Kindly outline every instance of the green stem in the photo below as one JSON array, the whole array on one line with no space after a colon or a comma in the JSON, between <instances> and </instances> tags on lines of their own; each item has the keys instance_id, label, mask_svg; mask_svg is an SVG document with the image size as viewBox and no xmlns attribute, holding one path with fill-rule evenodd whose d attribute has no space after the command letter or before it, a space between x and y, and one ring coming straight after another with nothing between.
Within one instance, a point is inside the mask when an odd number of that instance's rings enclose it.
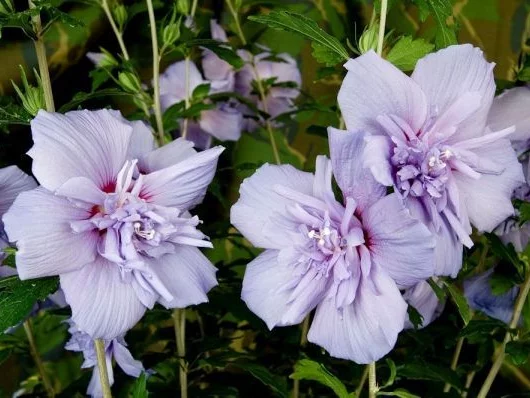
<instances>
[{"instance_id":1,"label":"green stem","mask_svg":"<svg viewBox=\"0 0 530 398\"><path fill-rule=\"evenodd\" d=\"M30 349L30 352L39 373L48 396L50 397L54 397L55 393L52 386L50 381L46 373L43 363L36 346L33 334L31 319L27 319L23 324L23 327L27 337Z\"/></svg>"},{"instance_id":2,"label":"green stem","mask_svg":"<svg viewBox=\"0 0 530 398\"><path fill-rule=\"evenodd\" d=\"M300 347L302 348L306 346L308 341L307 338L308 329L309 329L310 314L308 314L302 323L301 330ZM300 381L296 378L293 383L293 395L292 393L293 398L297 398L299 397Z\"/></svg>"},{"instance_id":3,"label":"green stem","mask_svg":"<svg viewBox=\"0 0 530 398\"><path fill-rule=\"evenodd\" d=\"M159 145L163 146L165 142L165 138L163 124L160 97L160 89L159 74L160 76L159 68L160 64L158 40L154 10L152 0L146 0L150 24L152 45L153 71L153 84L154 92L153 111L154 111L157 128Z\"/></svg>"},{"instance_id":4,"label":"green stem","mask_svg":"<svg viewBox=\"0 0 530 398\"><path fill-rule=\"evenodd\" d=\"M101 5L105 13L118 42L124 59L129 62L130 58L127 49L124 42L122 33L116 24L113 17L108 4L108 0L102 0Z\"/></svg>"},{"instance_id":5,"label":"green stem","mask_svg":"<svg viewBox=\"0 0 530 398\"><path fill-rule=\"evenodd\" d=\"M456 370L456 369L461 351L463 346L464 339L463 338L459 338L456 345L451 364L451 368L452 370ZM445 393L449 392L451 388L451 384L447 383L445 383L443 391Z\"/></svg>"},{"instance_id":6,"label":"green stem","mask_svg":"<svg viewBox=\"0 0 530 398\"><path fill-rule=\"evenodd\" d=\"M231 0L226 0L227 5L234 20L236 28L236 32L239 38L243 45L244 46L246 46L247 42L241 27L238 16L237 11L233 5Z\"/></svg>"},{"instance_id":7,"label":"green stem","mask_svg":"<svg viewBox=\"0 0 530 398\"><path fill-rule=\"evenodd\" d=\"M190 13L190 17L193 18L194 18L196 11L198 3L198 0L193 0L193 1Z\"/></svg>"},{"instance_id":8,"label":"green stem","mask_svg":"<svg viewBox=\"0 0 530 398\"><path fill-rule=\"evenodd\" d=\"M461 394L461 398L466 398L468 394L469 389L475 376L476 372L476 371L472 370L474 371L470 371L467 375L465 384L464 389Z\"/></svg>"},{"instance_id":9,"label":"green stem","mask_svg":"<svg viewBox=\"0 0 530 398\"><path fill-rule=\"evenodd\" d=\"M355 396L358 397L359 397L362 391L367 378L369 373L370 365L367 365L364 370L362 375L358 386L356 390L355 391Z\"/></svg>"},{"instance_id":10,"label":"green stem","mask_svg":"<svg viewBox=\"0 0 530 398\"><path fill-rule=\"evenodd\" d=\"M186 316L186 310L176 308L173 313L173 317L176 343L177 347L177 354L179 357L180 364L179 369L179 378L180 384L181 398L188 398L187 387L187 371L185 340Z\"/></svg>"},{"instance_id":11,"label":"green stem","mask_svg":"<svg viewBox=\"0 0 530 398\"><path fill-rule=\"evenodd\" d=\"M385 33L385 29L387 12L387 6L388 0L382 0L381 3L380 23L379 30L377 48L377 55L382 56L383 45Z\"/></svg>"},{"instance_id":12,"label":"green stem","mask_svg":"<svg viewBox=\"0 0 530 398\"><path fill-rule=\"evenodd\" d=\"M190 57L186 55L185 62L185 107L186 111L189 108L190 104L190 95L189 91L190 87ZM187 118L183 120L183 125L181 135L182 138L186 138L188 130L188 126L189 122Z\"/></svg>"},{"instance_id":13,"label":"green stem","mask_svg":"<svg viewBox=\"0 0 530 398\"><path fill-rule=\"evenodd\" d=\"M257 86L260 99L264 110L268 115L268 107L266 101L266 94L261 80L257 71L254 55L252 53L250 63L253 70L254 75ZM226 0L227 5L233 18L235 22L236 27L236 31L239 38L243 45L246 45L247 43L246 39L240 25L238 16L237 11L233 5L231 0ZM268 133L272 148L275 161L280 166L281 161L277 145L274 136L273 128L268 117L265 121L265 126Z\"/></svg>"},{"instance_id":14,"label":"green stem","mask_svg":"<svg viewBox=\"0 0 530 398\"><path fill-rule=\"evenodd\" d=\"M55 110L54 102L49 71L46 54L46 49L43 37L42 24L40 14L38 14L32 17L32 21L36 36L36 40L34 40L34 44L39 67L39 72L42 83L43 92L47 111L50 112L54 112ZM35 8L35 6L31 0L29 0L29 8Z\"/></svg>"},{"instance_id":15,"label":"green stem","mask_svg":"<svg viewBox=\"0 0 530 398\"><path fill-rule=\"evenodd\" d=\"M105 350L105 345L103 339L95 339L94 343L96 351L97 361L100 379L101 386L104 398L112 398L111 390L108 375L107 364Z\"/></svg>"},{"instance_id":16,"label":"green stem","mask_svg":"<svg viewBox=\"0 0 530 398\"><path fill-rule=\"evenodd\" d=\"M477 398L486 398L493 383L504 361L506 344L511 340L511 331L517 327L527 296L530 290L530 271L526 270L525 279L520 289L515 305L513 315L504 339L500 347L499 353L494 362L487 377L482 386Z\"/></svg>"},{"instance_id":17,"label":"green stem","mask_svg":"<svg viewBox=\"0 0 530 398\"><path fill-rule=\"evenodd\" d=\"M369 392L369 398L375 398L377 394L376 373L376 364L377 363L373 362L368 365L368 366Z\"/></svg>"}]
</instances>

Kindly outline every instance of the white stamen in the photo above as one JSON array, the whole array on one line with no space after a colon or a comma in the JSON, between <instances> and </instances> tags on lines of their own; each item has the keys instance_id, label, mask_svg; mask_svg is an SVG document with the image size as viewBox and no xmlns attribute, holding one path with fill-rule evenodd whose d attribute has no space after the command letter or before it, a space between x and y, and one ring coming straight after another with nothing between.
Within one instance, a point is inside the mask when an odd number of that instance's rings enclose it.
<instances>
[{"instance_id":1,"label":"white stamen","mask_svg":"<svg viewBox=\"0 0 530 398\"><path fill-rule=\"evenodd\" d=\"M316 233L316 231L314 230L312 230L308 232L308 237L312 239L315 237Z\"/></svg>"},{"instance_id":2,"label":"white stamen","mask_svg":"<svg viewBox=\"0 0 530 398\"><path fill-rule=\"evenodd\" d=\"M135 234L142 238L146 239L147 240L151 240L153 239L155 234L155 230L153 229L143 230L142 227L142 223L138 222L133 223Z\"/></svg>"}]
</instances>

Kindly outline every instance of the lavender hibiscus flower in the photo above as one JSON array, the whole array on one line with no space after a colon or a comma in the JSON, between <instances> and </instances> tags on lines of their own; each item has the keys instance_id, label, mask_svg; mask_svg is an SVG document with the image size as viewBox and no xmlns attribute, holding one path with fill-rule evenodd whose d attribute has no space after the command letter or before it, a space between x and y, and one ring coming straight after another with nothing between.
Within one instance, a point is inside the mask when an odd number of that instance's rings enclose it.
<instances>
[{"instance_id":1,"label":"lavender hibiscus flower","mask_svg":"<svg viewBox=\"0 0 530 398\"><path fill-rule=\"evenodd\" d=\"M265 51L255 56L254 57L255 69L251 63L251 54L243 49L237 52L246 62L245 66L236 74L235 88L237 92L253 101L260 110L265 111L273 118L287 112L295 110L294 100L299 96L301 83L301 74L295 59L286 53L282 53L275 56L265 47ZM272 84L267 91L264 103L259 99L258 95L252 94L255 90L255 81L259 78L262 82L273 80ZM257 128L258 125L254 119L249 118L246 128L251 131ZM245 115L250 116L257 117L249 108L243 106ZM286 87L281 84L291 83L296 87Z\"/></svg>"},{"instance_id":2,"label":"lavender hibiscus flower","mask_svg":"<svg viewBox=\"0 0 530 398\"><path fill-rule=\"evenodd\" d=\"M67 320L70 325L69 331L72 335L65 347L68 350L83 353L84 361L81 368L94 368L90 382L86 393L92 397L98 398L103 397L103 392L101 384L94 341L89 335L79 330L72 320ZM110 340L104 340L106 364L109 382L111 386L114 382L113 368L112 364L113 358L123 371L127 374L134 377L139 377L144 370L142 363L134 359L129 351L126 347L127 346L123 335Z\"/></svg>"},{"instance_id":3,"label":"lavender hibiscus flower","mask_svg":"<svg viewBox=\"0 0 530 398\"><path fill-rule=\"evenodd\" d=\"M362 170L356 160L363 149L363 135L345 134L330 128L331 162L322 156L318 157L315 174L299 171L289 165L275 166L266 164L241 184L239 201L231 209L231 221L251 243L266 250L248 265L243 282L242 297L251 310L264 320L269 328L300 323L316 306L316 313L308 335L308 340L323 347L333 356L353 360L359 363L368 363L378 359L390 351L404 325L407 307L398 288L411 286L431 275L434 250L434 238L425 226L411 217L397 194L385 196L386 189L374 181L366 170ZM343 201L336 201L332 188L332 165L336 180L343 193Z\"/></svg>"},{"instance_id":4,"label":"lavender hibiscus flower","mask_svg":"<svg viewBox=\"0 0 530 398\"><path fill-rule=\"evenodd\" d=\"M188 124L187 138L195 143L200 148L210 148L212 136L220 140L237 141L240 137L243 126L243 116L234 103L224 102L215 105L214 109L209 109L202 111L198 120L190 120ZM210 93L217 93L223 91L233 91L233 76L231 83L229 77L224 80L216 80L210 81L203 78L194 62L183 60L170 65L160 77L161 97L161 103L163 111L177 103L191 98L194 89L203 84L210 84ZM186 72L188 76L188 87L186 87Z\"/></svg>"},{"instance_id":5,"label":"lavender hibiscus flower","mask_svg":"<svg viewBox=\"0 0 530 398\"><path fill-rule=\"evenodd\" d=\"M513 193L512 198L524 201L530 201L530 174L527 172L530 165L529 157L530 143L530 87L518 87L506 91L494 99L488 118L488 124L492 129L499 130L515 124L515 131L510 137L514 149L517 153L521 162L525 176L525 183L521 184ZM530 224L526 223L521 226L517 217L510 217L501 224L495 231L504 243L512 243L517 251L523 251L530 241Z\"/></svg>"},{"instance_id":6,"label":"lavender hibiscus flower","mask_svg":"<svg viewBox=\"0 0 530 398\"><path fill-rule=\"evenodd\" d=\"M456 276L462 264L462 244L470 247L473 243L470 238L471 223L480 231L491 231L502 221L514 213L511 198L512 191L524 181L521 167L507 137L514 128L492 133L486 124L495 89L492 64L486 62L481 51L469 45L451 46L419 60L413 75L409 77L371 51L344 64L348 71L338 95L338 101L348 130L353 134L361 131L368 133L364 164L369 167L377 181L387 186L393 186L396 192L404 198L406 205L415 217L423 221L437 236L435 274Z\"/></svg>"},{"instance_id":7,"label":"lavender hibiscus flower","mask_svg":"<svg viewBox=\"0 0 530 398\"><path fill-rule=\"evenodd\" d=\"M196 229L199 219L190 215L188 210L200 203L213 176L222 146L196 154L190 142L179 139L159 149L154 149L152 134L143 122L128 123L117 111L72 111L64 115L40 111L31 124L34 144L29 154L33 159L33 173L42 187L21 193L3 218L8 238L17 244L16 262L21 280L59 274L61 286L72 309L72 318L80 330L94 338L113 339L132 327L156 301L169 308L182 307L207 301L206 293L216 284L215 269L196 247L212 247L203 234Z\"/></svg>"}]
</instances>

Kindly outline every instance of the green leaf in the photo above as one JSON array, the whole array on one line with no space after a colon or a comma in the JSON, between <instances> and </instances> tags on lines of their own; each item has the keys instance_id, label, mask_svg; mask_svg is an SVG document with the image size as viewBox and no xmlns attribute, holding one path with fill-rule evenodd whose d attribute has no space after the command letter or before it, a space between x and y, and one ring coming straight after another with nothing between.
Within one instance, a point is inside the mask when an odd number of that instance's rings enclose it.
<instances>
[{"instance_id":1,"label":"green leaf","mask_svg":"<svg viewBox=\"0 0 530 398\"><path fill-rule=\"evenodd\" d=\"M267 386L280 397L288 398L289 396L288 388L287 384L284 379L272 373L266 368L264 366L248 362L241 361L237 362L234 362L233 365L239 367L239 368L248 372L257 379Z\"/></svg>"},{"instance_id":2,"label":"green leaf","mask_svg":"<svg viewBox=\"0 0 530 398\"><path fill-rule=\"evenodd\" d=\"M410 393L407 391L403 389L398 389L392 392L378 392L377 396L393 396L401 398L421 398L421 397Z\"/></svg>"},{"instance_id":3,"label":"green leaf","mask_svg":"<svg viewBox=\"0 0 530 398\"><path fill-rule=\"evenodd\" d=\"M434 45L422 39L414 39L410 36L402 36L399 40L392 48L387 55L387 60L403 71L410 71L414 69L417 61L427 55L434 49Z\"/></svg>"},{"instance_id":4,"label":"green leaf","mask_svg":"<svg viewBox=\"0 0 530 398\"><path fill-rule=\"evenodd\" d=\"M31 311L34 305L37 301L46 299L48 295L57 290L58 286L58 278L45 278L22 281L16 276L0 279L0 312L2 315L0 318L0 333L11 327L21 322Z\"/></svg>"},{"instance_id":5,"label":"green leaf","mask_svg":"<svg viewBox=\"0 0 530 398\"><path fill-rule=\"evenodd\" d=\"M427 281L428 283L435 293L436 297L437 295L438 300L442 301L445 300L446 296L446 294L444 290L442 289L438 283L439 282L434 281L433 278L429 278Z\"/></svg>"},{"instance_id":6,"label":"green leaf","mask_svg":"<svg viewBox=\"0 0 530 398\"><path fill-rule=\"evenodd\" d=\"M249 19L256 22L264 24L274 29L286 31L298 34L312 40L313 54L318 61L329 66L334 65L345 60L349 59L349 54L339 40L322 30L315 21L300 14L286 11L273 11L266 15L250 16Z\"/></svg>"},{"instance_id":7,"label":"green leaf","mask_svg":"<svg viewBox=\"0 0 530 398\"><path fill-rule=\"evenodd\" d=\"M192 99L195 101L200 101L204 99L208 94L210 90L210 83L205 83L197 86L193 91L192 95Z\"/></svg>"},{"instance_id":8,"label":"green leaf","mask_svg":"<svg viewBox=\"0 0 530 398\"><path fill-rule=\"evenodd\" d=\"M485 233L485 235L488 240L490 244L490 249L496 256L505 261L510 265L514 267L513 270L515 281L517 283L522 283L524 276L524 265L517 253L512 243L505 245L496 234L492 233Z\"/></svg>"},{"instance_id":9,"label":"green leaf","mask_svg":"<svg viewBox=\"0 0 530 398\"><path fill-rule=\"evenodd\" d=\"M192 48L197 46L201 46L210 50L216 54L220 58L228 63L236 69L240 69L244 65L244 61L231 46L227 43L211 39L197 39L193 40L190 40L185 43L188 48Z\"/></svg>"},{"instance_id":10,"label":"green leaf","mask_svg":"<svg viewBox=\"0 0 530 398\"><path fill-rule=\"evenodd\" d=\"M489 337L496 329L500 328L504 330L506 326L503 322L493 319L486 319L482 320L471 320L460 332L458 336L463 338L474 339L480 338L481 336L485 336Z\"/></svg>"},{"instance_id":11,"label":"green leaf","mask_svg":"<svg viewBox=\"0 0 530 398\"><path fill-rule=\"evenodd\" d=\"M324 365L308 359L302 359L297 362L294 367L294 372L289 377L296 380L313 380L332 389L338 398L349 398L350 396L345 386L338 378L328 371Z\"/></svg>"},{"instance_id":12,"label":"green leaf","mask_svg":"<svg viewBox=\"0 0 530 398\"><path fill-rule=\"evenodd\" d=\"M408 316L410 321L414 327L416 329L417 329L423 325L423 317L419 311L416 308L409 304L407 310Z\"/></svg>"},{"instance_id":13,"label":"green leaf","mask_svg":"<svg viewBox=\"0 0 530 398\"><path fill-rule=\"evenodd\" d=\"M415 380L431 380L444 382L456 387L457 388L462 388L463 384L456 372L444 366L438 366L431 362L420 361L422 362L415 362L407 363L398 367L398 374L399 376Z\"/></svg>"},{"instance_id":14,"label":"green leaf","mask_svg":"<svg viewBox=\"0 0 530 398\"><path fill-rule=\"evenodd\" d=\"M435 38L435 42L436 48L440 49L457 43L457 39L454 25L450 27L447 23L448 19L453 16L453 12L451 0L427 0L428 5L437 24L437 28Z\"/></svg>"},{"instance_id":15,"label":"green leaf","mask_svg":"<svg viewBox=\"0 0 530 398\"><path fill-rule=\"evenodd\" d=\"M464 325L468 325L472 317L472 314L466 299L460 290L450 283L444 282L447 291L455 304L464 323Z\"/></svg>"},{"instance_id":16,"label":"green leaf","mask_svg":"<svg viewBox=\"0 0 530 398\"><path fill-rule=\"evenodd\" d=\"M87 101L92 99L101 98L112 96L132 96L132 94L123 91L118 89L113 88L109 88L96 91L90 93L82 92L78 92L72 99L72 100L62 106L57 112L63 113L73 109L77 107Z\"/></svg>"},{"instance_id":17,"label":"green leaf","mask_svg":"<svg viewBox=\"0 0 530 398\"><path fill-rule=\"evenodd\" d=\"M530 354L530 341L511 341L506 344L505 351L511 358L516 366L522 365L526 363Z\"/></svg>"},{"instance_id":18,"label":"green leaf","mask_svg":"<svg viewBox=\"0 0 530 398\"><path fill-rule=\"evenodd\" d=\"M149 394L147 390L147 380L146 373L142 373L139 378L137 378L133 385L131 393L131 397L134 398L146 398L150 395Z\"/></svg>"},{"instance_id":19,"label":"green leaf","mask_svg":"<svg viewBox=\"0 0 530 398\"><path fill-rule=\"evenodd\" d=\"M381 386L381 388L385 388L390 386L394 383L397 373L397 369L395 364L392 360L387 358L386 363L389 368L390 374L388 379L385 384Z\"/></svg>"}]
</instances>

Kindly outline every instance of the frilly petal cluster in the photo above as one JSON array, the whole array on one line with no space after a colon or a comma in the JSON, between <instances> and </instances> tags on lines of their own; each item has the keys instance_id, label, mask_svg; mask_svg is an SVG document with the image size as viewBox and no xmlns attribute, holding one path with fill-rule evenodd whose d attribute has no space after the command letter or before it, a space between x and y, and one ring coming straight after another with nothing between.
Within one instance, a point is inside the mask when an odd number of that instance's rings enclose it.
<instances>
[{"instance_id":1,"label":"frilly petal cluster","mask_svg":"<svg viewBox=\"0 0 530 398\"><path fill-rule=\"evenodd\" d=\"M59 275L61 287L72 310L72 319L80 330L93 338L112 339L127 332L156 301L169 308L182 307L207 301L206 293L216 284L215 268L197 248L212 245L197 228L201 221L188 211L201 202L214 175L218 157L224 148L218 147L198 153L192 148L193 144L181 138L161 148L155 149L152 133L143 122L127 122L118 112L109 110L89 111L84 110L60 114L40 111L31 124L34 145L28 153L33 159L33 174L42 186L21 193L2 218L9 240L17 244L16 261L20 279Z\"/></svg>"},{"instance_id":2,"label":"frilly petal cluster","mask_svg":"<svg viewBox=\"0 0 530 398\"><path fill-rule=\"evenodd\" d=\"M493 65L485 60L482 51L467 44L449 47L420 59L410 78L371 51L344 64L348 71L338 95L338 100L349 134L367 133L367 147L362 161L380 184L393 187L395 192L401 196L414 216L426 224L436 236L436 251L435 274L456 276L461 267L463 246L472 247L471 235L472 225L480 231L491 231L514 212L511 200L512 191L524 182L523 172L508 138L514 131L513 126L494 131L487 123L495 91Z\"/></svg>"},{"instance_id":3,"label":"frilly petal cluster","mask_svg":"<svg viewBox=\"0 0 530 398\"><path fill-rule=\"evenodd\" d=\"M270 328L300 323L316 307L316 312L308 334L308 340L323 347L333 356L366 363L377 360L390 351L404 325L408 307L399 289L413 286L431 275L434 252L434 240L427 227L412 217L397 194L386 195L386 189L375 181L357 160L364 148L364 136L360 134L345 134L335 129L329 129L331 161L322 156L318 157L315 174L300 171L289 165L275 166L266 164L241 184L239 201L231 209L231 221L252 244L266 250L247 266L243 282L242 298L253 312L263 319ZM336 200L332 187L333 174L342 192L342 199Z\"/></svg>"}]
</instances>

